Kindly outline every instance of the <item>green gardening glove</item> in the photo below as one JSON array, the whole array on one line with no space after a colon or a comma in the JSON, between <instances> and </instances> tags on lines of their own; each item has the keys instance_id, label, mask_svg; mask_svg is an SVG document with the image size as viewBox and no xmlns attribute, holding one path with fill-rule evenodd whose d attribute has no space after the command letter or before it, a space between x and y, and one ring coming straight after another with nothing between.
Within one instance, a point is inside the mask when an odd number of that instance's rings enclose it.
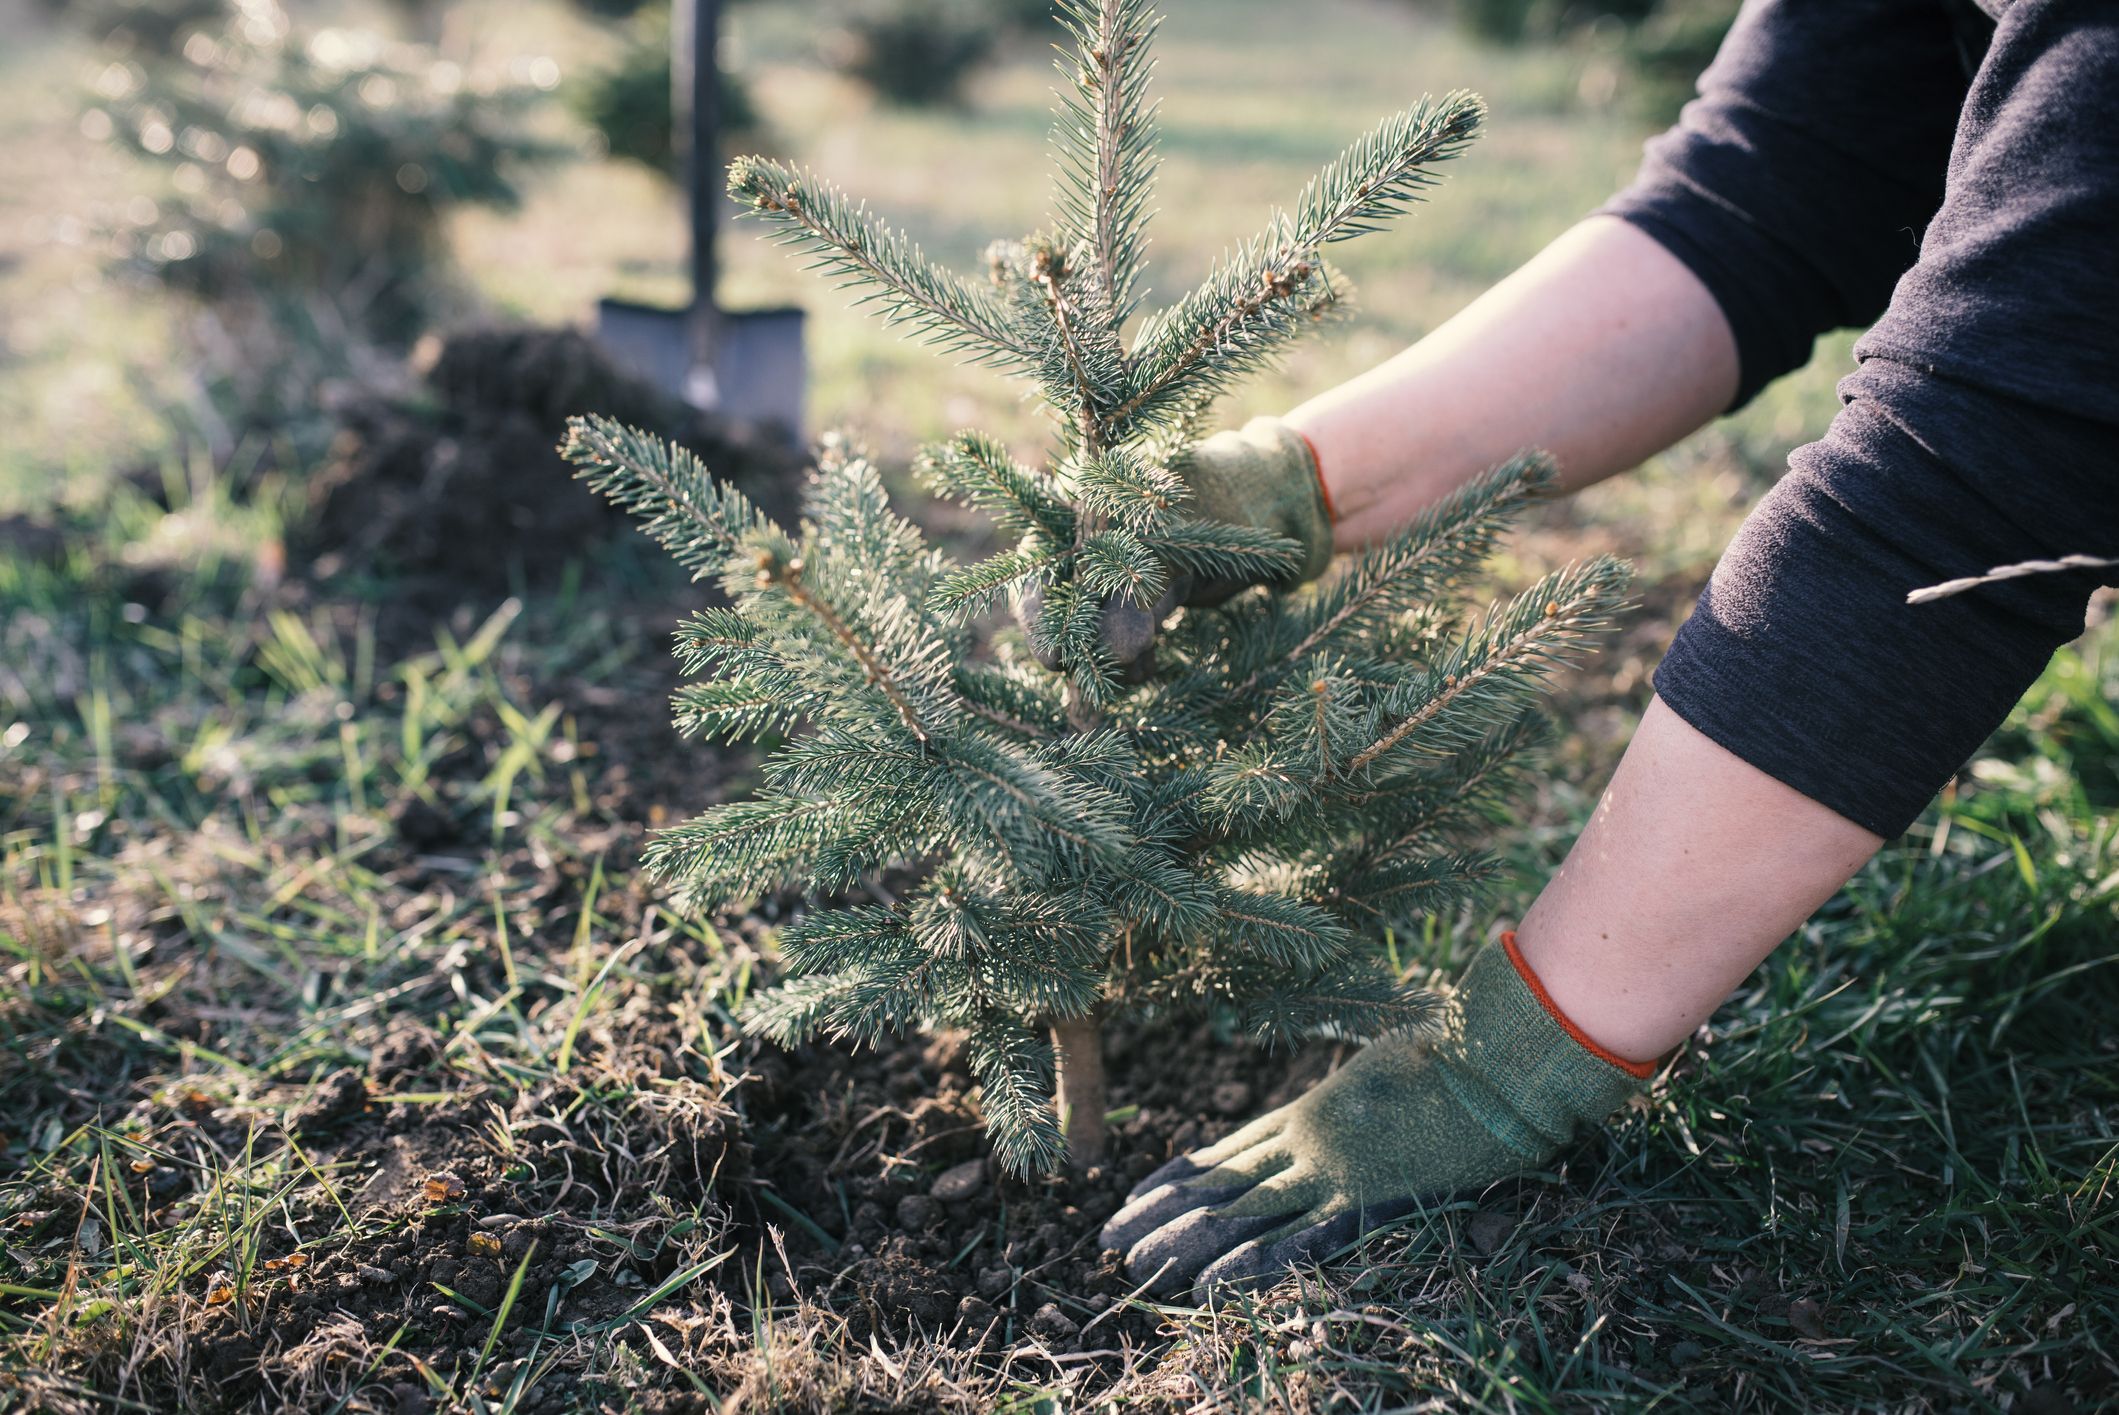
<instances>
[{"instance_id":1,"label":"green gardening glove","mask_svg":"<svg viewBox=\"0 0 2119 1415\"><path fill-rule=\"evenodd\" d=\"M1262 1117L1216 1144L1171 1162L1142 1182L1102 1232L1103 1247L1123 1251L1132 1280L1163 1296L1191 1287L1196 1301L1207 1302L1214 1292L1277 1279L1292 1265L1322 1259L1405 1213L1541 1164L1642 1089L1649 1070L1599 1053L1550 1007L1508 938L1476 955L1452 999L1441 1034L1380 1039L1296 1101Z\"/></svg>"},{"instance_id":2,"label":"green gardening glove","mask_svg":"<svg viewBox=\"0 0 2119 1415\"><path fill-rule=\"evenodd\" d=\"M1299 566L1277 583L1292 586L1316 578L1330 561L1333 544L1332 518L1314 452L1305 437L1281 419L1260 415L1238 430L1221 432L1192 446L1172 468L1191 492L1185 511L1200 520L1273 531L1296 542L1304 556ZM1221 603L1252 582L1233 580L1200 580L1173 573L1168 591L1154 605L1137 605L1121 597L1105 601L1100 612L1099 639L1127 682L1143 681L1153 669L1153 644L1161 624L1180 604L1209 606ZM1034 628L1043 613L1043 590L1035 585L1017 599L1017 614L1041 663L1054 671L1064 666L1056 652L1042 646Z\"/></svg>"},{"instance_id":3,"label":"green gardening glove","mask_svg":"<svg viewBox=\"0 0 2119 1415\"><path fill-rule=\"evenodd\" d=\"M1192 492L1186 511L1200 520L1267 530L1288 537L1302 548L1303 562L1279 584L1296 585L1318 577L1329 562L1333 545L1333 520L1315 454L1308 440L1285 421L1260 415L1238 430L1220 432L1191 447L1184 460L1172 468ZM1182 602L1194 605L1216 605L1247 586L1246 581L1194 581Z\"/></svg>"}]
</instances>

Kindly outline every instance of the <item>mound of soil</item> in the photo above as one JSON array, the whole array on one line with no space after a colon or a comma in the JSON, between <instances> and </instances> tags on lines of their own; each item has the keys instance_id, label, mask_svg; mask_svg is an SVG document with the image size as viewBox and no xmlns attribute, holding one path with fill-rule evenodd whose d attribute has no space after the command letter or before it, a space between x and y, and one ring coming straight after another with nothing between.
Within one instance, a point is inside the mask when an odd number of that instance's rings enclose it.
<instances>
[{"instance_id":1,"label":"mound of soil","mask_svg":"<svg viewBox=\"0 0 2119 1415\"><path fill-rule=\"evenodd\" d=\"M1121 1304L1133 1287L1096 1235L1131 1184L1173 1153L1219 1137L1247 1116L1304 1088L1331 1063L1329 1046L1277 1059L1181 1028L1129 1029L1111 1037L1123 1108L1106 1165L1067 1180L1013 1181L992 1171L959 1042L910 1038L877 1051L750 1049L720 1069L695 1048L668 1009L656 1009L585 1045L566 1079L466 1087L445 1063L446 1040L412 1018L397 1017L370 1047L368 1064L327 1075L286 1112L286 1127L338 1191L311 1190L288 1206L289 1232L331 1231L344 1213L356 1232L302 1254L276 1226L247 1275L213 1275L184 1307L189 1364L222 1409L322 1402L367 1387L349 1408L369 1410L378 1384L403 1413L435 1409L410 1360L450 1371L483 1344L503 1303L516 1313L489 1354L485 1393L503 1398L516 1372L573 1330L649 1320L674 1344L691 1327L749 1332L761 1300L783 1316L799 1305L834 1314L854 1342L931 1341L992 1360L1113 1363L1157 1332L1154 1313ZM254 1120L194 1091L163 1098L156 1126L173 1146L187 1130L210 1148L241 1148ZM594 1407L610 1393L596 1376L560 1361L513 1408L529 1413ZM143 1207L169 1201L187 1186L181 1171L158 1167L131 1178ZM703 1344L691 1354L703 1370L731 1355ZM682 1284L665 1304L644 1301L672 1278ZM77 1197L52 1195L50 1215L63 1218ZM652 966L682 970L684 943Z\"/></svg>"},{"instance_id":2,"label":"mound of soil","mask_svg":"<svg viewBox=\"0 0 2119 1415\"><path fill-rule=\"evenodd\" d=\"M1095 1237L1130 1185L1174 1152L1218 1138L1246 1116L1305 1087L1329 1062L1326 1047L1295 1065L1171 1028L1119 1033L1112 1045L1127 1060L1113 1101L1137 1110L1115 1130L1109 1163L1077 1178L1024 1183L992 1172L958 1043L914 1039L862 1056L821 1049L751 1054L729 1096L702 1077L673 1026L650 1024L584 1059L579 1085L548 1083L516 1093L461 1091L440 1106L378 1103L436 1079L442 1041L413 1023L397 1026L376 1046L368 1069L333 1074L288 1119L317 1162L346 1175L346 1199L366 1234L299 1269L271 1262L242 1294L196 1311L192 1351L229 1409L293 1393L290 1373L310 1350L345 1349L349 1322L373 1341L399 1330L398 1352L447 1366L480 1343L520 1270L515 1309L587 1325L622 1320L663 1281L722 1250L732 1254L679 1296L678 1309L749 1312L762 1296L780 1310L799 1300L838 1314L857 1343L905 1337L1018 1358L1097 1360L1154 1337L1155 1315L1119 1304L1133 1286ZM537 1347L540 1322L512 1322L490 1357L496 1394ZM581 1101L616 1081L640 1083L668 1101L609 1117ZM577 1377L563 1369L545 1375L518 1410L578 1409ZM395 1393L400 1411L427 1411L427 1395L408 1379ZM669 1215L701 1213L690 1242L670 1239ZM212 1133L222 1122L196 1098L190 1122ZM627 1230L664 1235L652 1243L615 1240ZM329 1222L321 1196L303 1223Z\"/></svg>"},{"instance_id":3,"label":"mound of soil","mask_svg":"<svg viewBox=\"0 0 2119 1415\"><path fill-rule=\"evenodd\" d=\"M1214 1038L1207 1028L1132 1025L1107 1037L1114 1078L1111 1101L1119 1115L1104 1164L1070 1178L1027 1182L1001 1177L991 1165L959 1039L909 1040L860 1056L824 1049L758 1053L738 1097L753 1145L753 1185L769 1190L757 1216L782 1228L801 1292L849 1316L852 1335L928 1336L962 1347L1033 1343L1053 1354L1148 1340L1157 1320L1139 1309L1108 1310L1133 1289L1113 1255L1098 1250L1097 1234L1134 1184L1177 1153L1213 1142L1250 1117L1305 1090L1332 1063L1332 1046L1312 1046L1292 1060Z\"/></svg>"},{"instance_id":4,"label":"mound of soil","mask_svg":"<svg viewBox=\"0 0 2119 1415\"><path fill-rule=\"evenodd\" d=\"M702 416L615 367L585 334L569 328L474 328L428 344L414 359L426 397L414 400L360 394L337 410L340 428L326 464L313 484L313 512L291 547L323 579L350 572L413 580L405 591L434 602L552 585L567 566L626 528L628 516L574 479L573 470L555 451L569 416L602 413L678 441L700 455L708 466L775 513L790 505L805 462L779 435Z\"/></svg>"}]
</instances>

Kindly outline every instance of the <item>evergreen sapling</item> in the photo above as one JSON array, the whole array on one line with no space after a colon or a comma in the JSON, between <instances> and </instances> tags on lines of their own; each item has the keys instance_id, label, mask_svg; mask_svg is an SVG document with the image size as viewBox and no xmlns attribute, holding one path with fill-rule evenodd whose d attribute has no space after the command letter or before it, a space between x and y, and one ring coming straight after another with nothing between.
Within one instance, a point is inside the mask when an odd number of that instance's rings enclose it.
<instances>
[{"instance_id":1,"label":"evergreen sapling","mask_svg":"<svg viewBox=\"0 0 2119 1415\"><path fill-rule=\"evenodd\" d=\"M709 909L782 889L838 898L891 871L881 903L816 904L779 937L787 979L753 1001L747 1021L771 1039L868 1043L905 1028L962 1028L997 1158L1015 1174L1097 1161L1106 1113L1098 1029L1121 1011L1213 1011L1266 1044L1322 1032L1362 1039L1422 1024L1435 999L1410 983L1388 944L1470 897L1497 869L1475 845L1525 767L1541 680L1612 617L1626 573L1608 558L1555 572L1509 602L1470 613L1465 584L1550 471L1530 455L1492 471L1306 591L1255 589L1163 625L1152 674L1124 672L1109 645L1113 615L1156 618L1184 582L1284 580L1299 554L1289 538L1188 516L1185 459L1215 398L1340 308L1346 287L1324 252L1400 216L1476 133L1483 110L1467 93L1417 103L1358 140L1182 301L1143 317L1142 257L1156 157L1149 46L1160 19L1147 0L1059 0L1073 46L1055 129L1058 205L1053 229L992 247L989 279L960 278L810 172L754 157L732 164L729 191L887 319L944 348L1034 382L1062 428L1049 462L1030 468L975 431L923 450L916 469L933 490L985 513L1013 544L990 558L958 565L892 509L872 463L827 443L797 532L774 524L683 452L602 418L576 420L566 453L700 576L718 577L733 605L699 614L679 633L689 683L675 699L681 729L717 740L788 734L764 759L760 791L658 835L648 860L686 908ZM990 612L1009 596L1028 608L1017 631Z\"/></svg>"}]
</instances>

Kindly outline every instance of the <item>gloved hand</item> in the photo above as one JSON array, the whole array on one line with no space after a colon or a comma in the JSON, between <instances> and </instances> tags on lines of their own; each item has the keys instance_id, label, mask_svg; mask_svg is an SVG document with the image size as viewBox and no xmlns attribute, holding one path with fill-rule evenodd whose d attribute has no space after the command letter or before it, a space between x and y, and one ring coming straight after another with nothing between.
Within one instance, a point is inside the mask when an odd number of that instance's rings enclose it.
<instances>
[{"instance_id":1,"label":"gloved hand","mask_svg":"<svg viewBox=\"0 0 2119 1415\"><path fill-rule=\"evenodd\" d=\"M1204 1304L1215 1292L1276 1280L1292 1265L1322 1258L1416 1208L1538 1165L1641 1089L1651 1069L1595 1053L1546 1003L1509 937L1477 954L1455 992L1440 1036L1395 1036L1376 1041L1302 1097L1197 1153L1174 1160L1144 1180L1102 1231L1102 1246L1124 1252L1130 1278L1160 1296L1191 1288Z\"/></svg>"},{"instance_id":2,"label":"gloved hand","mask_svg":"<svg viewBox=\"0 0 2119 1415\"><path fill-rule=\"evenodd\" d=\"M1296 542L1304 554L1301 564L1283 583L1301 584L1319 575L1330 561L1333 545L1332 517L1314 453L1305 437L1281 419L1260 415L1238 430L1224 431L1195 444L1173 469L1192 493L1185 510L1196 519L1272 531ZM1196 580L1173 574L1169 591L1152 607L1115 600L1106 602L1100 615L1099 636L1128 682L1139 682L1152 670L1154 637L1163 620L1180 604L1206 606L1218 604L1250 585L1248 581ZM1043 592L1033 587L1018 600L1018 618L1027 631L1042 610ZM1049 670L1063 667L1058 657L1040 652L1040 660Z\"/></svg>"},{"instance_id":3,"label":"gloved hand","mask_svg":"<svg viewBox=\"0 0 2119 1415\"><path fill-rule=\"evenodd\" d=\"M1182 601L1190 582L1185 577L1172 575L1168 590L1152 605L1143 607L1123 598L1105 598L1099 609L1097 637L1119 668L1121 680L1131 685L1145 681L1154 671L1154 640L1161 625ZM1046 670L1057 672L1065 667L1064 656L1041 645L1033 627L1044 613L1045 595L1042 586L1031 585L1016 598L1015 609L1018 625L1030 639L1033 655Z\"/></svg>"},{"instance_id":4,"label":"gloved hand","mask_svg":"<svg viewBox=\"0 0 2119 1415\"><path fill-rule=\"evenodd\" d=\"M1314 451L1305 436L1279 418L1259 415L1238 430L1220 432L1196 444L1174 470L1192 492L1186 510L1199 520L1263 529L1288 537L1302 547L1304 559L1283 583L1291 586L1313 580L1328 565L1333 549L1333 518ZM1193 605L1215 605L1249 585L1233 581L1194 582L1182 602Z\"/></svg>"}]
</instances>

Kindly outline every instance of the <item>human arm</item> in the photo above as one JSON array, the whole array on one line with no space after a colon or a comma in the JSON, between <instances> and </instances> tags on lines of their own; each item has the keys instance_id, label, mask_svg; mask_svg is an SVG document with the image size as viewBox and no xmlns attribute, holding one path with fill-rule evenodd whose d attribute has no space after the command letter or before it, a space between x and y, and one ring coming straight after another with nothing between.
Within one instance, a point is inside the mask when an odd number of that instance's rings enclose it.
<instances>
[{"instance_id":1,"label":"human arm","mask_svg":"<svg viewBox=\"0 0 2119 1415\"><path fill-rule=\"evenodd\" d=\"M1568 230L1525 265L1424 338L1382 365L1297 407L1284 419L1313 445L1331 508L1336 549L1354 549L1383 539L1467 481L1530 446L1544 450L1556 460L1560 489L1572 491L1628 469L1708 422L1730 404L1739 381L1736 344L1727 319L1704 283L1655 239L1618 218L1596 215Z\"/></svg>"},{"instance_id":2,"label":"human arm","mask_svg":"<svg viewBox=\"0 0 2119 1415\"><path fill-rule=\"evenodd\" d=\"M1841 385L1846 406L1822 439L1796 452L1788 474L1747 522L1657 676L1659 691L1588 826L1523 921L1517 944L1557 1009L1614 1055L1646 1059L1674 1047L1779 942L1914 815L2005 715L2057 646L2079 633L2094 572L2038 576L1920 607L1905 603L1908 590L1990 566L2070 551L2119 552L2119 333L2119 275L2107 255L2119 218L2119 140L2105 116L2119 96L2119 21L2056 3L2024 7L2004 20L1967 103L1942 206L1884 316L1856 347L1862 367Z\"/></svg>"},{"instance_id":3,"label":"human arm","mask_svg":"<svg viewBox=\"0 0 2119 1415\"><path fill-rule=\"evenodd\" d=\"M1930 0L1853 0L1829 7L1775 2L1749 7L1679 127L1653 143L1640 181L1610 207L1668 251L1710 294L1736 341L1738 400L1802 357L1823 327L1885 315L1858 347L1864 366L1841 386L1847 406L1826 436L1802 450L1730 550L1656 678L1666 703L1707 737L1879 836L1898 833L2005 713L2057 645L2077 634L2092 575L2049 576L1934 606L1907 607L1906 590L1998 565L2074 551L2119 550L2109 491L2119 433L2119 369L2111 312L2119 307L2119 269L2107 255L2119 218L2119 142L2108 116L2119 87L2110 10L2058 0L2012 8L1968 86L1950 23ZM1369 536L1350 503L1377 487L1377 504L1412 510L1465 473L1445 456L1430 470L1415 440L1449 441L1491 423L1480 408L1536 419L1551 406L1529 378L1507 389L1507 359L1485 360L1480 346L1534 326L1544 298L1466 312L1456 358L1429 360L1421 348L1345 399L1351 433L1318 428L1323 475L1350 540ZM1571 478L1598 470L1566 447L1570 428L1541 428ZM1385 389L1418 401L1419 416L1396 417ZM1449 397L1452 366L1471 371L1464 399ZM1576 360L1592 389L1604 361ZM1656 416L1645 400L1626 415Z\"/></svg>"},{"instance_id":4,"label":"human arm","mask_svg":"<svg viewBox=\"0 0 2119 1415\"><path fill-rule=\"evenodd\" d=\"M1738 380L1736 343L1718 304L1701 280L1657 241L1622 220L1597 215L1571 229L1437 330L1389 361L1278 418L1259 418L1200 443L1179 471L1193 489L1192 513L1204 519L1269 529L1296 542L1303 554L1290 580L1313 579L1335 553L1384 540L1431 505L1529 446L1555 459L1560 490L1572 491L1625 470L1703 425L1729 404ZM1113 600L1104 609L1104 645L1123 666L1148 662L1156 625L1176 603L1218 604L1243 585L1219 581L1184 584L1159 605L1140 607Z\"/></svg>"},{"instance_id":5,"label":"human arm","mask_svg":"<svg viewBox=\"0 0 2119 1415\"><path fill-rule=\"evenodd\" d=\"M1556 457L1562 490L1576 489L1637 464L1805 361L1815 337L1831 328L1870 322L1880 313L1942 196L1942 173L1966 80L1953 30L1936 0L1846 0L1827 6L1776 1L1748 7L1679 125L1650 143L1637 181L1480 299L1394 359L1286 415L1289 437L1249 439L1284 451L1260 462L1230 433L1203 444L1197 466L1201 513L1273 528L1304 542L1313 574L1328 551L1374 543L1483 470L1530 446Z\"/></svg>"},{"instance_id":6,"label":"human arm","mask_svg":"<svg viewBox=\"0 0 2119 1415\"><path fill-rule=\"evenodd\" d=\"M1518 947L1560 1014L1604 1051L1641 1062L1662 1056L1691 1034L1771 951L1855 873L1884 840L1798 792L1703 735L1658 700L1652 700L1610 784L1559 870L1552 876L1517 930Z\"/></svg>"},{"instance_id":7,"label":"human arm","mask_svg":"<svg viewBox=\"0 0 2119 1415\"><path fill-rule=\"evenodd\" d=\"M2023 0L2004 19L1970 98L1949 165L1949 192L1885 317L1856 349L1864 365L1841 386L1847 407L1747 522L1657 677L1659 694L1592 821L1503 958L1491 945L1475 958L1453 1007L1456 1031L1432 1044L1386 1037L1303 1098L1151 1178L1105 1231L1142 1280L1162 1267L1232 1282L1256 1280L1331 1251L1396 1214L1544 1161L1649 1061L1682 1038L1767 951L1907 822L1996 724L2057 645L2079 632L2092 577L2078 572L2014 581L1928 606L1906 605L1907 590L1983 567L2071 550L2119 550L2119 335L2119 267L2108 256L2119 221L2119 135L2105 117L2119 88L2119 21L2091 7ZM1475 1044L1482 1036L1507 1042L1507 1065Z\"/></svg>"},{"instance_id":8,"label":"human arm","mask_svg":"<svg viewBox=\"0 0 2119 1415\"><path fill-rule=\"evenodd\" d=\"M2058 647L2082 632L2086 600L2102 576L2082 571L2023 579L1924 606L1905 603L1909 590L2001 565L2067 553L2119 551L2119 331L2119 267L2109 258L2119 219L2119 131L2108 118L2119 97L2119 19L2108 7L2055 2L2016 5L2001 23L1969 94L1948 165L1947 194L1883 316L1855 347L1860 367L1839 386L1844 406L1825 436L1793 454L1788 472L1749 517L1656 674L1661 699L1696 728L1774 777L1883 837L1899 833L2001 720Z\"/></svg>"},{"instance_id":9,"label":"human arm","mask_svg":"<svg viewBox=\"0 0 2119 1415\"><path fill-rule=\"evenodd\" d=\"M1396 1216L1542 1161L1645 1085L1656 1059L1690 1034L1764 955L1870 857L1881 840L1752 767L1653 702L1592 820L1516 934L1481 949L1465 972L1439 1035L1384 1037L1300 1099L1148 1177L1103 1232L1104 1245L1126 1251L1133 1279L1161 1292L1251 1282L1328 1253Z\"/></svg>"},{"instance_id":10,"label":"human arm","mask_svg":"<svg viewBox=\"0 0 2119 1415\"><path fill-rule=\"evenodd\" d=\"M1975 80L1966 78L1957 31L1934 0L1851 0L1825 7L1780 1L1749 6L1676 129L1652 142L1639 181L1596 217L1420 346L1288 417L1316 446L1343 544L1372 540L1479 468L1481 446L1550 445L1567 486L1592 480L1715 410L1714 389L1738 401L1801 360L1824 328L1883 317L1856 349L1864 366L1841 386L1847 407L1748 521L1656 678L1668 706L1714 742L1878 836L1898 833L1993 727L2058 645L2077 634L2092 575L2049 576L1935 606L1907 607L1906 590L1997 565L2073 551L2119 551L2110 476L2119 468L2119 268L2107 256L2119 218L2119 64L2110 9L2056 0L2015 6L2001 24ZM1629 259L1598 227L1622 231L1660 258L1640 261L1639 289L1665 288L1650 310L1623 278L1600 310L1598 282ZM1708 330L1735 343L1734 369L1715 356Z\"/></svg>"}]
</instances>

